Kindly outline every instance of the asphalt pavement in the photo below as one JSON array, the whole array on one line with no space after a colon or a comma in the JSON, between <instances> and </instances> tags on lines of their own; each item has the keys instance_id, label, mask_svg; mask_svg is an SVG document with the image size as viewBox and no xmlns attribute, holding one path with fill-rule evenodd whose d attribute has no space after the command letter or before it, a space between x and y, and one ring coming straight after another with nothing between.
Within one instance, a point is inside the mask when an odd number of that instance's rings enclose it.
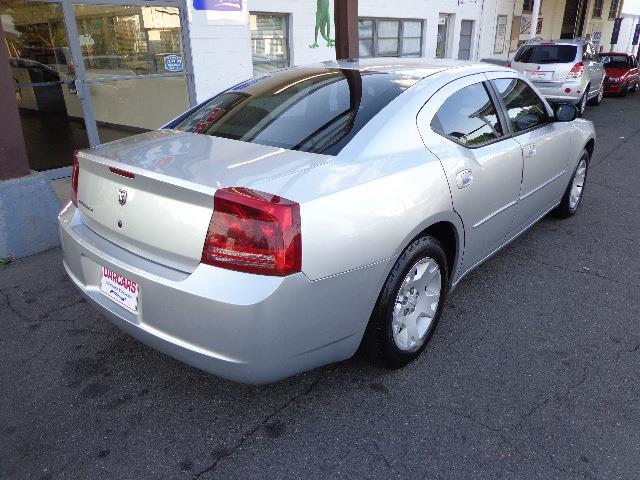
<instances>
[{"instance_id":1,"label":"asphalt pavement","mask_svg":"<svg viewBox=\"0 0 640 480\"><path fill-rule=\"evenodd\" d=\"M469 276L450 297L434 339L418 361L399 371L384 371L356 358L265 386L246 386L228 382L181 364L120 332L82 300L62 270L60 250L53 250L0 267L0 479L281 479L333 478L516 479L640 479L640 181L640 93L625 98L606 98L601 106L588 108L587 117L595 121L598 139L580 212L569 220L547 218Z\"/></svg>"}]
</instances>

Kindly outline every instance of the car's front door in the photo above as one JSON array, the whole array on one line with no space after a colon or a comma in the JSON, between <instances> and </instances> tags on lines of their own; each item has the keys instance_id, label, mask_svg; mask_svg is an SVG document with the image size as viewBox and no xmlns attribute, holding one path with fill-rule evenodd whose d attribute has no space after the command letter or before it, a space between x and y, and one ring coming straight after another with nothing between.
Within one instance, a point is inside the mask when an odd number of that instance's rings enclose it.
<instances>
[{"instance_id":1,"label":"car's front door","mask_svg":"<svg viewBox=\"0 0 640 480\"><path fill-rule=\"evenodd\" d=\"M568 179L572 172L567 172L571 161L571 127L566 123L554 123L551 109L525 80L514 78L505 78L498 73L493 73L489 76L503 104L511 132L515 139L521 146L524 160L518 206L512 233L516 233L529 225L558 203L567 185Z\"/></svg>"},{"instance_id":2,"label":"car's front door","mask_svg":"<svg viewBox=\"0 0 640 480\"><path fill-rule=\"evenodd\" d=\"M454 209L462 219L464 226L465 245L460 274L464 273L490 254L503 243L514 218L521 180L522 168L522 150L519 143L505 134L505 122L497 107L497 99L491 90L484 75L476 75L450 82L433 95L418 115L418 124L426 147L439 158L449 183Z\"/></svg>"}]
</instances>

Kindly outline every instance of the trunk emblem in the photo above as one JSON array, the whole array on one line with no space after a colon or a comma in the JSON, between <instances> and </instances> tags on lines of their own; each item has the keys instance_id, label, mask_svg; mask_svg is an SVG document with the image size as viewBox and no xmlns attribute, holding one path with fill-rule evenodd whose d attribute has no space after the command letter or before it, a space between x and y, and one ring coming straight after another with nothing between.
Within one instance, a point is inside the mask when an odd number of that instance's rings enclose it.
<instances>
[{"instance_id":1,"label":"trunk emblem","mask_svg":"<svg viewBox=\"0 0 640 480\"><path fill-rule=\"evenodd\" d=\"M127 200L127 191L123 189L119 189L118 192L118 201L120 205L125 205Z\"/></svg>"}]
</instances>

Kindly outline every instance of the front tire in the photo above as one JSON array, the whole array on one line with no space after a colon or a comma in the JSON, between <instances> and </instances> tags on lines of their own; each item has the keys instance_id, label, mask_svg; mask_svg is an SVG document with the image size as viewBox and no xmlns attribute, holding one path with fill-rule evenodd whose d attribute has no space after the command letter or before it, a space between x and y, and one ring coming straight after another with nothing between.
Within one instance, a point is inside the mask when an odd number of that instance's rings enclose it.
<instances>
[{"instance_id":1,"label":"front tire","mask_svg":"<svg viewBox=\"0 0 640 480\"><path fill-rule=\"evenodd\" d=\"M588 90L589 86L588 85L583 95L580 99L577 105L579 116L581 117L583 116L586 109L587 102L587 98Z\"/></svg>"},{"instance_id":2,"label":"front tire","mask_svg":"<svg viewBox=\"0 0 640 480\"><path fill-rule=\"evenodd\" d=\"M582 154L567 188L560 203L554 212L559 218L567 218L573 216L576 212L582 200L586 183L589 164L590 160L590 156L586 148Z\"/></svg>"},{"instance_id":3,"label":"front tire","mask_svg":"<svg viewBox=\"0 0 640 480\"><path fill-rule=\"evenodd\" d=\"M438 240L431 236L425 235L413 241L398 258L383 287L366 330L363 340L364 353L374 362L393 369L403 367L417 358L425 348L434 331L440 316L447 293L449 272L445 253Z\"/></svg>"}]
</instances>

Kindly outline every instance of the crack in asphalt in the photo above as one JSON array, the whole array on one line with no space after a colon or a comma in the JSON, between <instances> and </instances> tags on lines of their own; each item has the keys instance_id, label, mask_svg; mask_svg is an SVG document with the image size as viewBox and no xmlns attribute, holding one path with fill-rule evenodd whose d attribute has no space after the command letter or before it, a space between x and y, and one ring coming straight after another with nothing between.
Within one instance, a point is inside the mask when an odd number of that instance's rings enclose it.
<instances>
[{"instance_id":1,"label":"crack in asphalt","mask_svg":"<svg viewBox=\"0 0 640 480\"><path fill-rule=\"evenodd\" d=\"M0 294L4 297L5 303L10 311L17 317L25 323L31 323L35 321L41 320L66 309L85 302L86 301L82 298L77 299L69 303L61 305L37 316L33 318L31 318L20 311L12 302L8 292L6 289L0 289ZM1 333L15 327L15 324L0 331ZM51 319L47 321L54 321L57 319Z\"/></svg>"},{"instance_id":2,"label":"crack in asphalt","mask_svg":"<svg viewBox=\"0 0 640 480\"><path fill-rule=\"evenodd\" d=\"M265 417L259 422L251 428L243 433L239 440L230 448L226 450L214 459L212 463L194 475L193 480L198 479L203 475L215 471L219 463L223 460L230 457L233 453L244 445L251 437L279 414L301 398L310 394L321 381L329 377L339 366L335 366L328 371L325 375L321 375L309 384L310 385L300 393L292 397L281 406Z\"/></svg>"},{"instance_id":3,"label":"crack in asphalt","mask_svg":"<svg viewBox=\"0 0 640 480\"><path fill-rule=\"evenodd\" d=\"M583 269L579 270L576 270L562 266L550 263L534 258L528 257L528 259L532 260L538 263L546 266L551 267L564 271L568 273L577 273L597 277L610 282L634 288L640 288L640 284L638 284L623 282L601 274L592 270L587 270Z\"/></svg>"},{"instance_id":4,"label":"crack in asphalt","mask_svg":"<svg viewBox=\"0 0 640 480\"><path fill-rule=\"evenodd\" d=\"M634 353L639 351L640 349L640 343L637 343L635 346L630 349L621 349L616 352L616 360L619 360L622 353Z\"/></svg>"}]
</instances>

